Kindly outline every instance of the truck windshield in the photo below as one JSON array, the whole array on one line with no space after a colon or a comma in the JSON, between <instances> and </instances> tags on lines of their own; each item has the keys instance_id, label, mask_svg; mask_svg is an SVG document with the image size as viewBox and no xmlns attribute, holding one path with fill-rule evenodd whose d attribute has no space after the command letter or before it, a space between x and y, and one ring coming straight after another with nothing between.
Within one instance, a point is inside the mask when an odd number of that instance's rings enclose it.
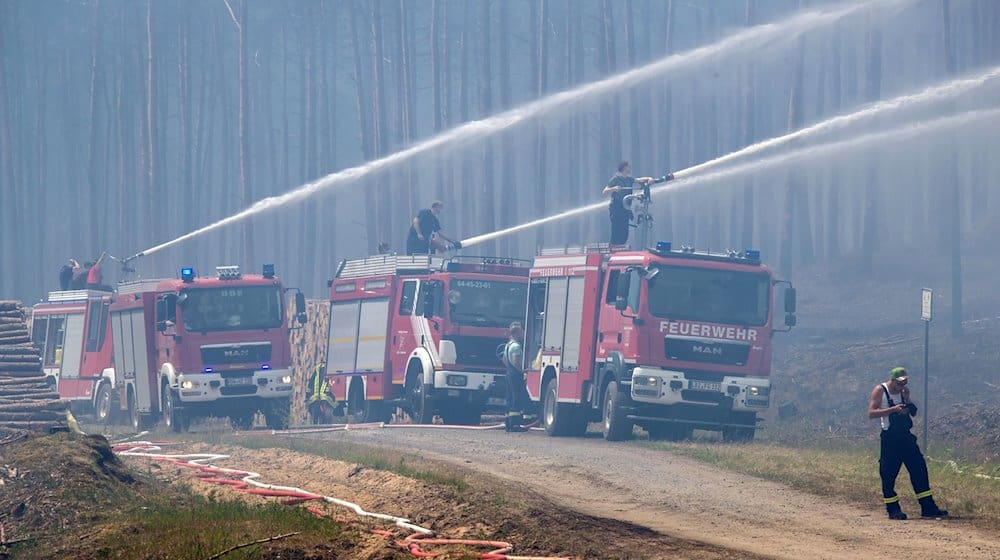
<instances>
[{"instance_id":1,"label":"truck windshield","mask_svg":"<svg viewBox=\"0 0 1000 560\"><path fill-rule=\"evenodd\" d=\"M279 286L234 286L230 287L186 289L181 292L181 305L184 329L193 332L262 329L279 327L282 323L282 293Z\"/></svg>"},{"instance_id":2,"label":"truck windshield","mask_svg":"<svg viewBox=\"0 0 1000 560\"><path fill-rule=\"evenodd\" d=\"M493 327L508 327L511 322L524 320L527 289L527 283L469 279L451 279L448 295L450 318L457 324Z\"/></svg>"},{"instance_id":3,"label":"truck windshield","mask_svg":"<svg viewBox=\"0 0 1000 560\"><path fill-rule=\"evenodd\" d=\"M747 272L702 268L653 265L659 272L648 281L648 308L653 315L674 320L686 320L750 326L761 326L767 323L769 311L770 276L763 272Z\"/></svg>"}]
</instances>

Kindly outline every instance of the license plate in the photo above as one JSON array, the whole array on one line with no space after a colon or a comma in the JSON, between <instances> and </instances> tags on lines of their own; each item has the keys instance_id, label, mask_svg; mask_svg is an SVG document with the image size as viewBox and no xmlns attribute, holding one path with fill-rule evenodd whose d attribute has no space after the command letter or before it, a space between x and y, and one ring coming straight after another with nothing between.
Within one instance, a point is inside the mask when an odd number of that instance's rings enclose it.
<instances>
[{"instance_id":1,"label":"license plate","mask_svg":"<svg viewBox=\"0 0 1000 560\"><path fill-rule=\"evenodd\" d=\"M717 382L711 382L696 380L691 380L689 383L689 388L693 390L699 390L708 391L721 392L721 383Z\"/></svg>"},{"instance_id":2,"label":"license plate","mask_svg":"<svg viewBox=\"0 0 1000 560\"><path fill-rule=\"evenodd\" d=\"M225 385L229 386L240 385L252 385L253 381L252 377L233 377L225 379Z\"/></svg>"}]
</instances>

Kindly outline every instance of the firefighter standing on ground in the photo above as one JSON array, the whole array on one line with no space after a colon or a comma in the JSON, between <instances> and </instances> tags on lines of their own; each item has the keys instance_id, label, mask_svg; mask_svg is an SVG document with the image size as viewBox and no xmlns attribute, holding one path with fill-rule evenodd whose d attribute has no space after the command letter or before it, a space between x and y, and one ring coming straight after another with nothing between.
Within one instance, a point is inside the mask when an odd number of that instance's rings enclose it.
<instances>
[{"instance_id":1,"label":"firefighter standing on ground","mask_svg":"<svg viewBox=\"0 0 1000 560\"><path fill-rule=\"evenodd\" d=\"M926 462L917 444L917 437L910 432L913 424L911 417L916 415L917 409L910 399L907 372L902 366L892 369L890 380L875 386L870 396L868 414L871 419L879 418L881 424L879 469L885 506L890 519L903 520L908 518L902 511L894 487L901 465L906 466L916 496L921 506L921 517L944 517L948 512L940 509L934 501L930 488Z\"/></svg>"},{"instance_id":2,"label":"firefighter standing on ground","mask_svg":"<svg viewBox=\"0 0 1000 560\"><path fill-rule=\"evenodd\" d=\"M320 362L315 368L306 389L307 409L313 424L327 424L332 422L333 410L337 402L331 393L329 382L326 378L325 363Z\"/></svg>"},{"instance_id":3,"label":"firefighter standing on ground","mask_svg":"<svg viewBox=\"0 0 1000 560\"><path fill-rule=\"evenodd\" d=\"M527 391L522 369L524 329L520 322L513 322L509 328L509 339L504 348L503 360L506 366L507 412L504 429L508 432L521 432L526 430L523 426L524 416L524 408L527 404Z\"/></svg>"}]
</instances>

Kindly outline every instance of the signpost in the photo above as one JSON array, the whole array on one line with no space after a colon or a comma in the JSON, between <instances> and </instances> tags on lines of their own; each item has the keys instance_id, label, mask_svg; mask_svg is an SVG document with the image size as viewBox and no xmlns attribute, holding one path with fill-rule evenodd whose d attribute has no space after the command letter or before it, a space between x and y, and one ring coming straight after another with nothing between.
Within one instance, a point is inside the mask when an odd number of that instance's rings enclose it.
<instances>
[{"instance_id":1,"label":"signpost","mask_svg":"<svg viewBox=\"0 0 1000 560\"><path fill-rule=\"evenodd\" d=\"M921 308L921 318L924 322L925 327L924 348L924 394L923 409L924 419L923 442L924 452L927 453L929 427L928 404L929 372L929 326L932 319L932 299L933 293L931 289L927 288L923 288L921 297L922 301Z\"/></svg>"}]
</instances>

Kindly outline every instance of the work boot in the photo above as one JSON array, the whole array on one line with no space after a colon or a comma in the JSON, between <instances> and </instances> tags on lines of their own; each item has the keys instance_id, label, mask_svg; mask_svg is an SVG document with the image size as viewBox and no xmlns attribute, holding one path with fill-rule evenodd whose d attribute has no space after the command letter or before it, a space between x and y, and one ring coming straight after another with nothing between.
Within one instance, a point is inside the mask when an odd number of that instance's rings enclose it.
<instances>
[{"instance_id":1,"label":"work boot","mask_svg":"<svg viewBox=\"0 0 1000 560\"><path fill-rule=\"evenodd\" d=\"M902 511L900 506L898 502L887 504L886 503L886 507L889 519L894 520L904 520L908 519L907 515Z\"/></svg>"},{"instance_id":2,"label":"work boot","mask_svg":"<svg viewBox=\"0 0 1000 560\"><path fill-rule=\"evenodd\" d=\"M927 518L936 518L948 516L948 512L939 508L931 495L918 500L921 506L921 516Z\"/></svg>"}]
</instances>

